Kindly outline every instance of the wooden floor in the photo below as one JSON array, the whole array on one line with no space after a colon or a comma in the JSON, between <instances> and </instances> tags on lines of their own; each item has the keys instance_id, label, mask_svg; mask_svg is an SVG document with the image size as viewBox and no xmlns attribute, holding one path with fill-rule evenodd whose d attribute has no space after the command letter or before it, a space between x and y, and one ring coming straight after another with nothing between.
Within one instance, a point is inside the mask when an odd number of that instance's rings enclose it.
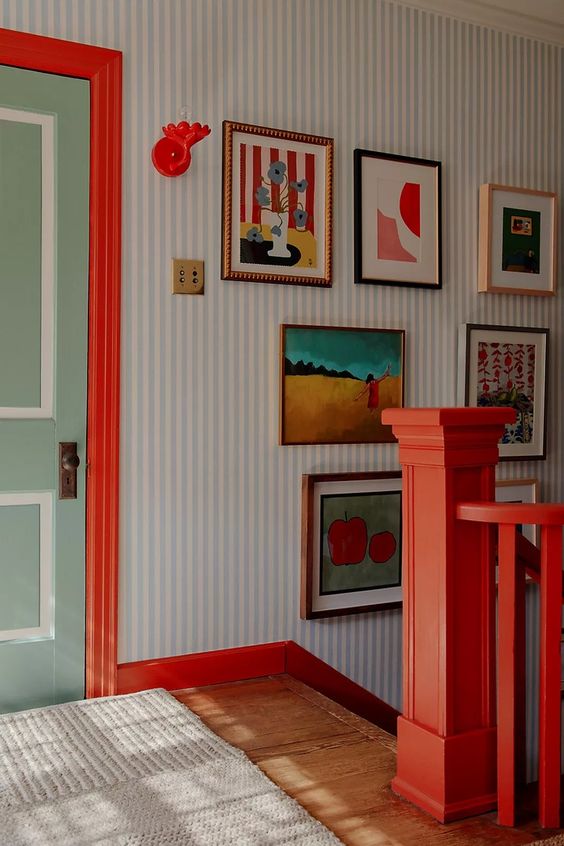
<instances>
[{"instance_id":1,"label":"wooden floor","mask_svg":"<svg viewBox=\"0 0 564 846\"><path fill-rule=\"evenodd\" d=\"M458 823L442 825L394 795L389 788L395 769L395 739L381 730L290 677L284 675L266 679L175 692L175 696L190 707L217 734L242 750L277 784L350 846L425 846L430 843L447 846L526 843L555 833L540 831L533 820L518 830L497 827L494 813Z\"/></svg>"}]
</instances>

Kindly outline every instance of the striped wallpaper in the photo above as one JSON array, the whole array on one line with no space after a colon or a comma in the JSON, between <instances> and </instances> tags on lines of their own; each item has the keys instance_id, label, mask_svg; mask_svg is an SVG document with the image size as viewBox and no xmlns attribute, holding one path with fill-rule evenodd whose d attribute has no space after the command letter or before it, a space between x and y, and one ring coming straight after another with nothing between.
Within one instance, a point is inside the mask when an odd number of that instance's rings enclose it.
<instances>
[{"instance_id":1,"label":"striped wallpaper","mask_svg":"<svg viewBox=\"0 0 564 846\"><path fill-rule=\"evenodd\" d=\"M122 661L292 638L395 706L400 706L401 614L394 611L307 623L299 620L300 475L307 472L396 468L396 446L277 446L278 387L277 382L278 328L281 322L405 328L407 332L406 403L413 406L455 404L457 326L466 321L551 327L548 461L502 465L501 476L539 476L544 499L563 500L561 403L562 300L477 294L477 204L479 183L490 181L562 191L562 48L380 0L0 0L1 25L121 49L125 60L122 514L119 649ZM221 123L224 118L335 137L334 285L331 290L220 281ZM444 286L442 292L353 285L353 150L356 146L443 161L443 230ZM211 124L212 135L196 147L188 175L168 180L155 173L149 153L163 123L177 119L182 105L189 105L193 118ZM169 275L172 255L206 259L205 297L171 297Z\"/></svg>"}]
</instances>

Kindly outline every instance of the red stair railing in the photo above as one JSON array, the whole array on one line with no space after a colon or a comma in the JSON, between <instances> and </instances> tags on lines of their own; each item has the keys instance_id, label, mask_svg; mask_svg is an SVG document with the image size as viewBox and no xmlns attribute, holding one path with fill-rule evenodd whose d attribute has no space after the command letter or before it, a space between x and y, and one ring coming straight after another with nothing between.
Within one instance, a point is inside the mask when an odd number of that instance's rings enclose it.
<instances>
[{"instance_id":1,"label":"red stair railing","mask_svg":"<svg viewBox=\"0 0 564 846\"><path fill-rule=\"evenodd\" d=\"M497 747L498 812L500 825L515 825L515 792L518 769L517 743L522 721L519 717L521 702L519 691L524 685L523 634L524 630L526 569L540 582L539 713L539 820L542 827L557 828L560 824L561 745L561 658L562 564L562 527L564 523L564 505L477 502L458 504L456 511L459 520L498 525L498 677L497 688L498 710ZM517 525L532 524L541 526L540 553L517 532Z\"/></svg>"},{"instance_id":2,"label":"red stair railing","mask_svg":"<svg viewBox=\"0 0 564 846\"><path fill-rule=\"evenodd\" d=\"M564 522L564 506L495 504L495 467L499 459L498 445L507 424L515 420L513 408L486 408L384 409L381 420L397 437L403 480L403 712L397 723L397 769L391 790L445 823L499 808L502 822L514 821L516 781L524 780L525 738L525 572L541 582L541 657L540 818L543 826L558 825L560 765L560 619L562 594L561 527ZM499 709L496 704L497 594L495 580L494 524L500 524L499 636ZM536 523L542 526L541 552L515 531L518 523Z\"/></svg>"}]
</instances>

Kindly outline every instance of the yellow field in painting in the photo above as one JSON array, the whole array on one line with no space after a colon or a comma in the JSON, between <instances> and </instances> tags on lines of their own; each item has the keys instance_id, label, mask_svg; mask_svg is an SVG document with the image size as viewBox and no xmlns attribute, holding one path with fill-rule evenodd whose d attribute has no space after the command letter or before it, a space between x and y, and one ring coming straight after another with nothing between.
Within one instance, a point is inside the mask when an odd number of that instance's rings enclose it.
<instances>
[{"instance_id":1,"label":"yellow field in painting","mask_svg":"<svg viewBox=\"0 0 564 846\"><path fill-rule=\"evenodd\" d=\"M401 378L389 377L381 383L379 395L380 403L379 409L370 412L367 407L367 394L355 401L355 397L363 390L365 383L356 380L313 375L309 376L286 376L284 383L284 409L283 432L285 443L393 442L394 438L390 427L381 425L381 411L387 407L401 407Z\"/></svg>"}]
</instances>

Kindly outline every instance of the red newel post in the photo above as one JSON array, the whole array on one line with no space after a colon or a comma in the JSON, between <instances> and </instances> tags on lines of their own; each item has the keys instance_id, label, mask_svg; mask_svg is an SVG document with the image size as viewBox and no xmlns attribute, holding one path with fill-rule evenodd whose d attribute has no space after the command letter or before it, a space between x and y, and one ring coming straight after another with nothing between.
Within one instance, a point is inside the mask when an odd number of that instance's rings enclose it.
<instances>
[{"instance_id":1,"label":"red newel post","mask_svg":"<svg viewBox=\"0 0 564 846\"><path fill-rule=\"evenodd\" d=\"M498 443L505 425L515 415L511 409L446 408L442 409L386 409L381 421L391 425L398 442L403 474L403 659L403 716L399 718L397 772L391 788L444 823L483 812L496 807L495 610L495 581L491 528L482 524L456 520L455 512L458 502L495 500L495 466L498 460Z\"/></svg>"}]
</instances>

